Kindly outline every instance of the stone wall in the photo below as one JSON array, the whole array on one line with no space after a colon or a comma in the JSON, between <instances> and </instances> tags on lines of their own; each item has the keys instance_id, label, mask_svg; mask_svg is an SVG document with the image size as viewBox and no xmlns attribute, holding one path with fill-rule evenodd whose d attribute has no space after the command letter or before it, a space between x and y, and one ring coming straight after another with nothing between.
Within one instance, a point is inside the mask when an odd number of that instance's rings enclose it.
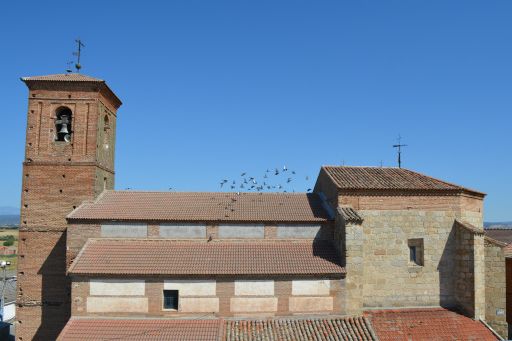
<instances>
[{"instance_id":1,"label":"stone wall","mask_svg":"<svg viewBox=\"0 0 512 341\"><path fill-rule=\"evenodd\" d=\"M486 303L485 319L493 329L497 331L505 339L508 335L508 327L506 319L507 310L506 307L506 269L504 252L503 248L506 245L492 241L485 240L485 305Z\"/></svg>"},{"instance_id":2,"label":"stone wall","mask_svg":"<svg viewBox=\"0 0 512 341\"><path fill-rule=\"evenodd\" d=\"M344 280L340 278L301 278L279 277L270 279L246 278L242 279L232 278L220 278L160 279L154 278L138 279L91 279L80 277L74 277L72 285L72 316L133 316L168 317L205 315L246 317L255 316L269 316L311 314L345 314L344 297ZM164 290L179 290L179 311L163 309L163 290Z\"/></svg>"},{"instance_id":3,"label":"stone wall","mask_svg":"<svg viewBox=\"0 0 512 341\"><path fill-rule=\"evenodd\" d=\"M334 233L335 245L342 256L343 264L348 274L345 280L345 286L346 290L345 297L346 314L350 315L361 315L363 308L363 290L365 278L364 277L364 253L363 228L360 222L347 222L338 212L335 219L335 228Z\"/></svg>"},{"instance_id":4,"label":"stone wall","mask_svg":"<svg viewBox=\"0 0 512 341\"><path fill-rule=\"evenodd\" d=\"M455 297L458 304L458 308L467 315L476 319L480 319L485 320L486 316L486 266L484 242L484 233L483 229L464 223L458 221L454 224L454 228L456 239L455 274L454 278L455 282Z\"/></svg>"},{"instance_id":5,"label":"stone wall","mask_svg":"<svg viewBox=\"0 0 512 341\"><path fill-rule=\"evenodd\" d=\"M453 298L453 271L454 241L452 228L455 217L455 213L451 211L425 211L412 209L410 210L361 210L357 212L363 217L364 248L364 285L363 294L365 307L447 306L453 306L455 302ZM424 265L420 266L410 262L408 239L423 238ZM347 282L351 273L347 271Z\"/></svg>"}]
</instances>

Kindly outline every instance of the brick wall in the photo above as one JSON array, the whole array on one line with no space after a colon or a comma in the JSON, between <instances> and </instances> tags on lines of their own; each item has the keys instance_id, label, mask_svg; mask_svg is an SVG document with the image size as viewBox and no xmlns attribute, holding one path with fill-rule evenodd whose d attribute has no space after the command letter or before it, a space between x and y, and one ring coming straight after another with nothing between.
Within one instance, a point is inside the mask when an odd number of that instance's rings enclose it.
<instances>
[{"instance_id":1,"label":"brick wall","mask_svg":"<svg viewBox=\"0 0 512 341\"><path fill-rule=\"evenodd\" d=\"M70 299L70 282L66 275L66 236L67 222L65 218L72 210L84 201L93 199L105 188L113 188L114 178L113 152L98 162L99 155L107 154L98 142L99 122L105 118L99 111L108 112L115 128L115 108L97 87L97 84L43 82L30 85L26 137L25 159L22 176L22 199L18 264L17 321L16 332L18 340L54 340L69 318L71 310ZM55 121L57 109L64 106L72 111L72 137L70 142L55 141L56 128ZM114 133L108 136L113 147Z\"/></svg>"},{"instance_id":2,"label":"brick wall","mask_svg":"<svg viewBox=\"0 0 512 341\"><path fill-rule=\"evenodd\" d=\"M79 277L74 277L72 285L72 316L140 316L163 317L194 316L210 316L230 317L234 316L243 317L292 315L297 314L345 314L344 299L345 292L344 285L344 280L340 278L312 277L300 278L285 276L269 278L265 276L264 278L237 278L231 277L189 278L193 281L206 281L215 283L214 293L198 294L180 294L180 301L188 300L186 312L182 311L168 311L163 309L163 292L165 280L186 280L186 278L145 278L145 287L143 295L127 296L94 296L90 291L90 285L89 278ZM273 295L263 292L259 294L237 294L235 281L242 280L254 280L273 281ZM326 279L329 284L327 291L321 292L309 291L307 284L305 291L293 291L294 281L300 280L315 281ZM91 304L102 304L101 299L106 300L113 299L114 304L118 304L123 307L124 311L101 311L104 307L92 307ZM250 310L244 310L244 300L249 301ZM212 299L218 302L215 309L211 308ZM133 305L128 307L126 301L131 301ZM146 302L142 305L139 300ZM132 309L136 311L126 312ZM117 301L117 297L122 299Z\"/></svg>"},{"instance_id":3,"label":"brick wall","mask_svg":"<svg viewBox=\"0 0 512 341\"><path fill-rule=\"evenodd\" d=\"M67 236L68 256L68 263L78 255L88 238L101 238L101 222L92 222L88 223L83 221L81 222L73 222L69 224ZM262 239L300 239L309 240L318 239L333 240L334 228L332 222L327 222L322 224L319 232L314 237L308 236L301 238L291 236L290 238L280 238L278 235L278 227L281 224L271 223L263 224L264 230ZM208 222L202 222L196 224L206 226L206 231L202 239L207 240L210 236L214 239L219 239L218 230L218 223ZM147 225L147 238L154 239L164 238L169 239L175 239L173 238L160 236L160 226L158 223L151 222L147 223L142 223ZM250 240L258 240L255 237ZM242 225L241 229L245 228ZM192 239L197 240L197 238Z\"/></svg>"}]
</instances>

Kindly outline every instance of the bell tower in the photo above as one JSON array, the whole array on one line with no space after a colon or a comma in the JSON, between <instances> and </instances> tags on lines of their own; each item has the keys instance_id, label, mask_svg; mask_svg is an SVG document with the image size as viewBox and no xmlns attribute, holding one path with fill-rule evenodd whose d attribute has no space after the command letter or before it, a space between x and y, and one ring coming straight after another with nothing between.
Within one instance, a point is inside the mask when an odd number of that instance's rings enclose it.
<instances>
[{"instance_id":1,"label":"bell tower","mask_svg":"<svg viewBox=\"0 0 512 341\"><path fill-rule=\"evenodd\" d=\"M16 333L18 340L51 340L56 338L70 317L70 284L66 276L66 216L84 201L93 200L105 189L114 189L114 162L116 114L121 102L103 80L75 73L43 76L21 78L29 89L25 157L23 163L21 213L18 262L17 317Z\"/></svg>"}]
</instances>

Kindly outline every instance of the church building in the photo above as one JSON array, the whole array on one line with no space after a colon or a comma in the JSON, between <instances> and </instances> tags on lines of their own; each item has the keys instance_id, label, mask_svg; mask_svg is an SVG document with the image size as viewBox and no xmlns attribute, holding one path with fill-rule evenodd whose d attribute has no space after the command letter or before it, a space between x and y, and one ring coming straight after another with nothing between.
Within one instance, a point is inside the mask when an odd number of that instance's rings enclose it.
<instances>
[{"instance_id":1,"label":"church building","mask_svg":"<svg viewBox=\"0 0 512 341\"><path fill-rule=\"evenodd\" d=\"M376 167L321 166L313 193L193 192L114 191L116 120L121 101L103 80L76 73L21 78L29 90L26 141L23 175L18 274L16 340L398 340L455 339L495 340L508 336L506 289L505 244L483 235L483 193L402 168Z\"/></svg>"}]
</instances>

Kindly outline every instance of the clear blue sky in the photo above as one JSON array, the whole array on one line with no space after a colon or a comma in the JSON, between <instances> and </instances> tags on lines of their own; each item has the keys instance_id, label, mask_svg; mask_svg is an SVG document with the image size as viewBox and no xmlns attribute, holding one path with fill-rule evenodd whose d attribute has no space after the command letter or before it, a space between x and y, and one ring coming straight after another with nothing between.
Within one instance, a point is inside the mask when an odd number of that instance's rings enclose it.
<instances>
[{"instance_id":1,"label":"clear blue sky","mask_svg":"<svg viewBox=\"0 0 512 341\"><path fill-rule=\"evenodd\" d=\"M218 190L220 179L238 177L242 170L259 176L268 168L286 165L297 172L293 188L299 191L311 187L322 164L394 166L396 156L391 146L400 132L408 146L403 155L405 167L486 192L486 221L512 220L512 1L243 1L189 1L132 2L110 1L9 1L2 4L0 14L0 81L1 106L0 144L2 148L0 206L19 206L28 91L18 77L63 72L74 48L74 39L80 35L86 45L83 55L83 73L105 79L124 102L118 114L116 169L116 189L197 190Z\"/></svg>"}]
</instances>

